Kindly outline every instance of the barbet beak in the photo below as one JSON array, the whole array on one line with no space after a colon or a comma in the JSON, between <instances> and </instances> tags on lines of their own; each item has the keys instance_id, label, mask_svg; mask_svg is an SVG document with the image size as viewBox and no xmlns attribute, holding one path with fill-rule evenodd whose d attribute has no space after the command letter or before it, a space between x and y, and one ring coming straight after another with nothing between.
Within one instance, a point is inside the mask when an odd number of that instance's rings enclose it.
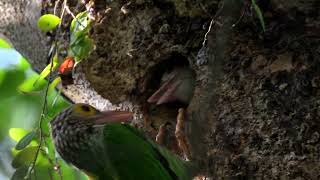
<instances>
[{"instance_id":1,"label":"barbet beak","mask_svg":"<svg viewBox=\"0 0 320 180\"><path fill-rule=\"evenodd\" d=\"M104 125L110 123L126 123L131 121L133 117L133 113L128 111L103 111L105 112L101 112L94 120L94 124L97 125Z\"/></svg>"}]
</instances>

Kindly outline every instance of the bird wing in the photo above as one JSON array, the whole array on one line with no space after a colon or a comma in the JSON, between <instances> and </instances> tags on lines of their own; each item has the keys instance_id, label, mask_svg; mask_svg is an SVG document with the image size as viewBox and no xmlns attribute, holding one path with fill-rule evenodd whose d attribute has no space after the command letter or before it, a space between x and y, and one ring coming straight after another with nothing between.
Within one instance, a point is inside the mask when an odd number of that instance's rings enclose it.
<instances>
[{"instance_id":1,"label":"bird wing","mask_svg":"<svg viewBox=\"0 0 320 180\"><path fill-rule=\"evenodd\" d=\"M142 138L138 136L133 132L125 125L119 124L110 124L105 126L104 130L105 144L106 153L111 165L114 172L112 172L114 178L112 179L122 180L153 179L168 180L172 179L170 175L165 168L158 159L157 155L150 144ZM103 172L103 174L110 174L110 172Z\"/></svg>"},{"instance_id":2,"label":"bird wing","mask_svg":"<svg viewBox=\"0 0 320 180\"><path fill-rule=\"evenodd\" d=\"M138 130L128 125L120 124L109 124L104 128L105 148L115 172L112 173L114 178L119 180L154 179L165 180L176 179L185 180L192 178L187 176L187 171L185 162L169 152L150 141ZM102 172L106 174L111 174L107 172Z\"/></svg>"}]
</instances>

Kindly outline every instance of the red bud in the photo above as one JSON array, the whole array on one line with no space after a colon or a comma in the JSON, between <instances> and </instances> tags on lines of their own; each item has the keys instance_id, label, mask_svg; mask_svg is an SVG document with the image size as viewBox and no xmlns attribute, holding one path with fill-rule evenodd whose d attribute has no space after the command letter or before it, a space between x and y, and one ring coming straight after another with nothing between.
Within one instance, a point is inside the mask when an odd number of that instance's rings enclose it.
<instances>
[{"instance_id":1,"label":"red bud","mask_svg":"<svg viewBox=\"0 0 320 180\"><path fill-rule=\"evenodd\" d=\"M75 62L73 57L67 57L63 60L65 61L60 65L59 70L59 74L66 75L72 72Z\"/></svg>"}]
</instances>

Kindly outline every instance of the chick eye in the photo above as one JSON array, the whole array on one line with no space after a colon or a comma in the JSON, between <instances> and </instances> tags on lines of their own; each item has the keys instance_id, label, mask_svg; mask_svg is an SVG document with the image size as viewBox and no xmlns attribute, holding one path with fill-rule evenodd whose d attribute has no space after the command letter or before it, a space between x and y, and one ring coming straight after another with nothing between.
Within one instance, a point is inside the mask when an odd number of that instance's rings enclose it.
<instances>
[{"instance_id":1,"label":"chick eye","mask_svg":"<svg viewBox=\"0 0 320 180\"><path fill-rule=\"evenodd\" d=\"M81 105L81 109L86 112L90 112L91 111L90 107L83 105L82 107Z\"/></svg>"}]
</instances>

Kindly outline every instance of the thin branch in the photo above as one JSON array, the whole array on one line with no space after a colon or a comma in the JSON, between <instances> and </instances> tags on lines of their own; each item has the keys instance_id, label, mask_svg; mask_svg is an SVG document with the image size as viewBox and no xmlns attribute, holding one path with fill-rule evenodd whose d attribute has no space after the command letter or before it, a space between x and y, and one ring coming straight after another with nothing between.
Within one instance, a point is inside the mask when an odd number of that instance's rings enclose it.
<instances>
[{"instance_id":1,"label":"thin branch","mask_svg":"<svg viewBox=\"0 0 320 180\"><path fill-rule=\"evenodd\" d=\"M210 24L208 30L205 34L204 36L204 40L202 44L203 48L205 46L207 39L207 35L208 37L209 32L211 32L212 25L213 25L214 20L213 18L210 22Z\"/></svg>"},{"instance_id":2,"label":"thin branch","mask_svg":"<svg viewBox=\"0 0 320 180\"><path fill-rule=\"evenodd\" d=\"M28 176L29 177L30 177L29 174L30 175L32 171L36 172L35 169L35 165L40 152L40 151L43 141L44 136L43 138L42 124L45 114L45 113L47 109L47 98L51 76L52 76L53 62L53 58L52 58L50 63L50 71L48 83L46 87L44 98L44 102L41 115L40 116L39 124L38 126L39 134L40 138L38 147L33 160L31 164L31 168L29 169Z\"/></svg>"},{"instance_id":3,"label":"thin branch","mask_svg":"<svg viewBox=\"0 0 320 180\"><path fill-rule=\"evenodd\" d=\"M58 160L56 156L55 159L55 166L54 167L56 171L58 171L59 176L60 180L62 180L62 174L60 166L58 162Z\"/></svg>"},{"instance_id":4,"label":"thin branch","mask_svg":"<svg viewBox=\"0 0 320 180\"><path fill-rule=\"evenodd\" d=\"M54 179L51 172L50 168L46 169L48 170L48 175L49 173L50 180L54 180Z\"/></svg>"},{"instance_id":5,"label":"thin branch","mask_svg":"<svg viewBox=\"0 0 320 180\"><path fill-rule=\"evenodd\" d=\"M76 18L77 17L73 14L68 6L65 7L65 8L68 14L70 14L75 20Z\"/></svg>"},{"instance_id":6,"label":"thin branch","mask_svg":"<svg viewBox=\"0 0 320 180\"><path fill-rule=\"evenodd\" d=\"M53 14L58 14L56 13L57 9L57 8L60 2L60 0L57 0L55 4Z\"/></svg>"},{"instance_id":7,"label":"thin branch","mask_svg":"<svg viewBox=\"0 0 320 180\"><path fill-rule=\"evenodd\" d=\"M69 14L74 18L76 22L80 24L80 27L81 25L84 29L85 27L78 19L77 17L76 19L76 17L71 11L70 9L66 4L65 9L67 12Z\"/></svg>"},{"instance_id":8,"label":"thin branch","mask_svg":"<svg viewBox=\"0 0 320 180\"><path fill-rule=\"evenodd\" d=\"M219 15L220 15L223 10L224 6L224 2L223 1L221 6L212 19L211 18L210 24L208 30L205 34L203 43L202 44L203 47L206 45L207 39L208 34L211 32L211 29L214 23L218 23L220 25L222 24L216 21L218 20L216 20Z\"/></svg>"},{"instance_id":9,"label":"thin branch","mask_svg":"<svg viewBox=\"0 0 320 180\"><path fill-rule=\"evenodd\" d=\"M42 109L38 126L39 134L40 138L38 147L33 160L31 163L31 167L29 169L28 173L28 177L32 177L30 176L33 170L35 174L35 165L39 155L44 139L44 137L42 129L42 124L48 107L47 106L47 99L49 88L50 83L52 79L53 63L53 57L55 56L51 56L50 59L50 71L49 76L48 83L45 90L44 99L44 103ZM61 27L61 23L60 23L57 29L57 33L55 35L54 41L54 45L53 54L56 54L57 52L57 46L58 46L57 42L57 38L59 34ZM67 2L67 0L64 0L63 6L62 7L62 11L60 17L62 19L64 15L65 11L65 7Z\"/></svg>"}]
</instances>

